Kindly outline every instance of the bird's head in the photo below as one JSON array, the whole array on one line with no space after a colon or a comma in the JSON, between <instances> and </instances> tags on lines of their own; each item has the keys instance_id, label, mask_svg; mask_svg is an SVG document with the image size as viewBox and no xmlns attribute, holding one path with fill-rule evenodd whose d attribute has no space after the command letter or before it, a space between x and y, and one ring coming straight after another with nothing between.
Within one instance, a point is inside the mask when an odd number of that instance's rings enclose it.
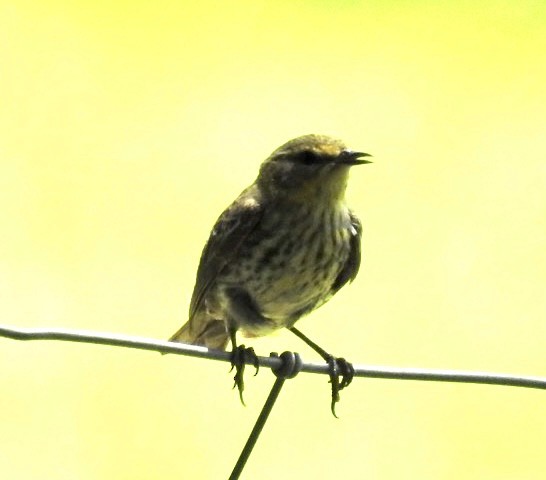
<instances>
[{"instance_id":1,"label":"bird's head","mask_svg":"<svg viewBox=\"0 0 546 480\"><path fill-rule=\"evenodd\" d=\"M364 159L370 154L350 150L339 140L323 135L310 134L293 139L278 148L262 163L257 182L262 191L275 195L283 195L308 199L315 197L327 196L334 200L343 198L347 182L349 167L372 162Z\"/></svg>"}]
</instances>

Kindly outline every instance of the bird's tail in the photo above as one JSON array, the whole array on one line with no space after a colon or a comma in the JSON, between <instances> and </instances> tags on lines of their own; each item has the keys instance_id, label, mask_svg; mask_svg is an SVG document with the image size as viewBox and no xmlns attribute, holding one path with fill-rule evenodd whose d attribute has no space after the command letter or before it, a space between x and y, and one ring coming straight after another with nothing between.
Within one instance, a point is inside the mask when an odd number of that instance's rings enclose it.
<instances>
[{"instance_id":1,"label":"bird's tail","mask_svg":"<svg viewBox=\"0 0 546 480\"><path fill-rule=\"evenodd\" d=\"M169 341L205 346L206 348L225 350L228 342L229 338L224 322L220 320L212 319L207 315L197 313L191 320L187 322L176 332L170 337Z\"/></svg>"}]
</instances>

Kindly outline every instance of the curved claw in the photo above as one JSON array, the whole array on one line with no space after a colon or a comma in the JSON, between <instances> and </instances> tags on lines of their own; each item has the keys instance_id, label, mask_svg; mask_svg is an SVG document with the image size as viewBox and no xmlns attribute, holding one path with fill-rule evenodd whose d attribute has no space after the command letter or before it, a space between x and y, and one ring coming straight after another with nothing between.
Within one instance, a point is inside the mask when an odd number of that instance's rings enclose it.
<instances>
[{"instance_id":1,"label":"curved claw","mask_svg":"<svg viewBox=\"0 0 546 480\"><path fill-rule=\"evenodd\" d=\"M246 348L243 344L234 348L231 354L231 366L230 373L235 367L234 383L233 388L237 387L239 394L241 403L246 406L243 396L244 386L244 372L246 364L249 363L255 367L255 375L257 375L259 368L258 358L252 347Z\"/></svg>"},{"instance_id":2,"label":"curved claw","mask_svg":"<svg viewBox=\"0 0 546 480\"><path fill-rule=\"evenodd\" d=\"M351 363L350 363L343 358L338 358L328 355L326 361L329 367L329 373L332 393L331 400L331 411L334 417L338 418L335 411L335 406L338 401L339 403L340 397L339 392L350 384L354 377L354 368Z\"/></svg>"}]
</instances>

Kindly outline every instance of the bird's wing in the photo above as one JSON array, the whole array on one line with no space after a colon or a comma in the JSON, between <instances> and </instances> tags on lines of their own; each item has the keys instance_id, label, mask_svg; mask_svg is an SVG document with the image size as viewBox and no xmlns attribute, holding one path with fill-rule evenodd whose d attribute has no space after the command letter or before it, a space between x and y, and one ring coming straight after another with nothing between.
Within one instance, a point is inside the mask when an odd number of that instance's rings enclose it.
<instances>
[{"instance_id":1,"label":"bird's wing","mask_svg":"<svg viewBox=\"0 0 546 480\"><path fill-rule=\"evenodd\" d=\"M350 234L350 250L348 258L344 266L338 275L332 286L332 295L340 289L348 282L352 282L356 277L358 273L361 261L361 246L362 226L360 221L356 215L350 210L351 227Z\"/></svg>"},{"instance_id":2,"label":"bird's wing","mask_svg":"<svg viewBox=\"0 0 546 480\"><path fill-rule=\"evenodd\" d=\"M207 293L224 267L236 258L241 244L256 227L262 218L263 208L261 204L258 189L253 185L244 191L221 215L214 226L210 236L203 250L198 268L196 282L190 303L189 318L190 323L197 312L201 310Z\"/></svg>"}]
</instances>

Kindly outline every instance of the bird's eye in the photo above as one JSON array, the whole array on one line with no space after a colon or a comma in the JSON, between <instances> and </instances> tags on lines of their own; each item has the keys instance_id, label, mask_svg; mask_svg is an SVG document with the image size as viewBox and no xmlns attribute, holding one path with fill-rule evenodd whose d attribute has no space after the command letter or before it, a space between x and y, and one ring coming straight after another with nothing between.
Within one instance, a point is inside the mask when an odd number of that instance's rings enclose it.
<instances>
[{"instance_id":1,"label":"bird's eye","mask_svg":"<svg viewBox=\"0 0 546 480\"><path fill-rule=\"evenodd\" d=\"M305 150L301 152L300 152L297 157L300 162L306 165L310 165L319 163L321 162L320 158L314 151L310 150Z\"/></svg>"}]
</instances>

